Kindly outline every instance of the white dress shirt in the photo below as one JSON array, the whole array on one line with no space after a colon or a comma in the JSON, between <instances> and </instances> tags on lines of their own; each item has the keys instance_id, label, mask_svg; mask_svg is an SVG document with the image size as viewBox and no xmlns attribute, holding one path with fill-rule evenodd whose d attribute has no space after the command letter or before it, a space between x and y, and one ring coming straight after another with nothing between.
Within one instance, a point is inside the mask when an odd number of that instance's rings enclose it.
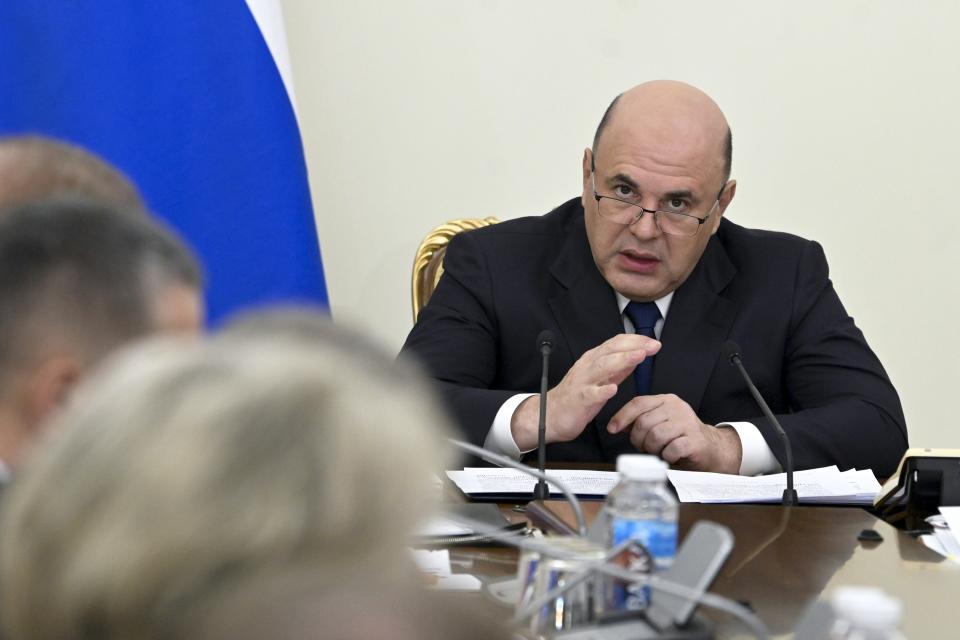
<instances>
[{"instance_id":1,"label":"white dress shirt","mask_svg":"<svg viewBox=\"0 0 960 640\"><path fill-rule=\"evenodd\" d=\"M779 464L757 427L749 422L721 422L717 427L732 428L736 431L740 439L742 447L741 475L754 475L773 472L779 469ZM521 403L528 398L539 394L521 393L510 397L498 410L484 443L485 448L517 460L528 451L521 452L512 436L511 424L513 415ZM661 315L654 328L655 337L659 339L673 296L673 291L655 301ZM617 301L626 333L635 333L635 328L624 312L625 307L631 301L616 291Z\"/></svg>"}]
</instances>

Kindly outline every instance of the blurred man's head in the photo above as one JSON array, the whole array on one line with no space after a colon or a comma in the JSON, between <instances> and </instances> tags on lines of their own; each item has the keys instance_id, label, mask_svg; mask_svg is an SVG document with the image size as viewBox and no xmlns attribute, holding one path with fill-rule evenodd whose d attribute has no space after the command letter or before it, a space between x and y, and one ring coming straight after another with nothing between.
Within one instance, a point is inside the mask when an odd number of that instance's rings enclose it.
<instances>
[{"instance_id":1,"label":"blurred man's head","mask_svg":"<svg viewBox=\"0 0 960 640\"><path fill-rule=\"evenodd\" d=\"M98 156L80 147L60 141L35 135L0 138L0 210L37 199L58 196L72 196L102 202L124 210L145 210L145 206L135 186L123 173Z\"/></svg>"},{"instance_id":2,"label":"blurred man's head","mask_svg":"<svg viewBox=\"0 0 960 640\"><path fill-rule=\"evenodd\" d=\"M443 439L450 427L425 381L414 370L374 351L354 349L354 338L340 339L336 331L312 331L299 321L298 328L258 331L252 327L206 342L159 341L137 345L107 363L75 393L67 409L59 415L43 444L24 466L6 498L0 524L0 599L8 639L187 637L176 632L187 616L256 575L310 567L320 576L364 575L376 582L402 579L410 570L405 549L413 526L429 513L432 476L445 467Z\"/></svg>"},{"instance_id":3,"label":"blurred man's head","mask_svg":"<svg viewBox=\"0 0 960 640\"><path fill-rule=\"evenodd\" d=\"M48 415L60 404L79 376L111 350L132 339L157 331L198 331L202 320L201 277L198 265L186 247L174 235L147 217L88 201L59 199L33 202L8 209L0 218L0 460L9 466L17 464L25 446Z\"/></svg>"}]
</instances>

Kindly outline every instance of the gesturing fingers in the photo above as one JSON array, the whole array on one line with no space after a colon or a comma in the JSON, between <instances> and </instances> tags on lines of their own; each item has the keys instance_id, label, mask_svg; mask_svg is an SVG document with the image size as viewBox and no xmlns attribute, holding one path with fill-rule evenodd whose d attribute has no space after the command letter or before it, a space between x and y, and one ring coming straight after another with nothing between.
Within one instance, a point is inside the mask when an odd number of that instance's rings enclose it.
<instances>
[{"instance_id":1,"label":"gesturing fingers","mask_svg":"<svg viewBox=\"0 0 960 640\"><path fill-rule=\"evenodd\" d=\"M675 440L688 435L684 424L676 422L666 421L657 424L641 432L637 427L631 431L631 442L641 451L654 455L661 456L663 450Z\"/></svg>"},{"instance_id":2,"label":"gesturing fingers","mask_svg":"<svg viewBox=\"0 0 960 640\"><path fill-rule=\"evenodd\" d=\"M653 355L659 351L661 347L661 343L654 339L638 334L619 334L607 340L593 350L599 356L607 355L613 353L627 351L645 351L647 355Z\"/></svg>"},{"instance_id":3,"label":"gesturing fingers","mask_svg":"<svg viewBox=\"0 0 960 640\"><path fill-rule=\"evenodd\" d=\"M616 394L617 388L616 384L607 384L603 385L587 385L580 388L579 393L579 399L582 404L587 406L606 403L609 400Z\"/></svg>"},{"instance_id":4,"label":"gesturing fingers","mask_svg":"<svg viewBox=\"0 0 960 640\"><path fill-rule=\"evenodd\" d=\"M640 396L631 400L613 417L608 425L608 429L612 434L629 429L630 443L640 451L660 456L670 463L682 462L703 448L703 425L689 404L673 394Z\"/></svg>"},{"instance_id":5,"label":"gesturing fingers","mask_svg":"<svg viewBox=\"0 0 960 640\"><path fill-rule=\"evenodd\" d=\"M665 436L664 427L669 421L669 415L664 406L660 405L638 416L634 421L630 433L631 442L639 449L649 451L651 446L655 448L660 441Z\"/></svg>"},{"instance_id":6,"label":"gesturing fingers","mask_svg":"<svg viewBox=\"0 0 960 640\"><path fill-rule=\"evenodd\" d=\"M617 433L634 425L635 421L641 416L651 411L661 407L667 402L670 396L660 395L636 396L625 404L610 420L607 427L610 433Z\"/></svg>"},{"instance_id":7,"label":"gesturing fingers","mask_svg":"<svg viewBox=\"0 0 960 640\"><path fill-rule=\"evenodd\" d=\"M616 352L600 356L592 362L591 372L593 380L618 384L628 376L646 357L646 353L642 350L633 350L635 351Z\"/></svg>"},{"instance_id":8,"label":"gesturing fingers","mask_svg":"<svg viewBox=\"0 0 960 640\"><path fill-rule=\"evenodd\" d=\"M636 367L639 363L660 349L660 343L647 337L630 334L620 334L582 355L567 372L561 380L549 393L549 402L555 408L548 420L547 430L548 441L570 441L581 434L585 426L616 393L618 386ZM511 418L511 429L516 442L532 436L537 423L535 410L538 406L525 400Z\"/></svg>"},{"instance_id":9,"label":"gesturing fingers","mask_svg":"<svg viewBox=\"0 0 960 640\"><path fill-rule=\"evenodd\" d=\"M686 468L688 465L688 460L692 455L694 451L693 439L685 435L676 438L669 442L660 452L660 457L670 465L676 468Z\"/></svg>"}]
</instances>

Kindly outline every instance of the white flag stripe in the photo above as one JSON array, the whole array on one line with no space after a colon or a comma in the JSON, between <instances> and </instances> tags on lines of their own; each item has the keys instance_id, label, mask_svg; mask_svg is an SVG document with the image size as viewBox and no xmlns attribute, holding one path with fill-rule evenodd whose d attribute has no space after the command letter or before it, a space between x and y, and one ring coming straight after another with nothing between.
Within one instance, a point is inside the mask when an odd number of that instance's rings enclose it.
<instances>
[{"instance_id":1,"label":"white flag stripe","mask_svg":"<svg viewBox=\"0 0 960 640\"><path fill-rule=\"evenodd\" d=\"M264 38L279 72L296 115L297 107L292 75L292 71L282 10L278 0L245 0Z\"/></svg>"}]
</instances>

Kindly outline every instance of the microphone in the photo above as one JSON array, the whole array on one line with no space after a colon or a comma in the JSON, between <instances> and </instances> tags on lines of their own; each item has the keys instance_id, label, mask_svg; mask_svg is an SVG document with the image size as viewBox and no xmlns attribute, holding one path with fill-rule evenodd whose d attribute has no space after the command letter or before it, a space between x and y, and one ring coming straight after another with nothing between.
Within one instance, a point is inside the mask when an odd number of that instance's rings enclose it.
<instances>
[{"instance_id":1,"label":"microphone","mask_svg":"<svg viewBox=\"0 0 960 640\"><path fill-rule=\"evenodd\" d=\"M545 448L546 414L548 383L548 367L553 345L553 333L549 330L542 330L537 337L537 349L542 358L542 365L538 430L538 469L541 475L545 473ZM545 500L549 498L549 488L542 475L538 481L533 494L535 500Z\"/></svg>"},{"instance_id":2,"label":"microphone","mask_svg":"<svg viewBox=\"0 0 960 640\"><path fill-rule=\"evenodd\" d=\"M722 356L738 369L753 397L765 416L771 423L784 443L786 455L786 476L787 486L783 493L782 504L787 505L799 505L798 495L794 488L794 469L791 444L788 436L770 409L743 366L739 344L729 339L721 347Z\"/></svg>"}]
</instances>

